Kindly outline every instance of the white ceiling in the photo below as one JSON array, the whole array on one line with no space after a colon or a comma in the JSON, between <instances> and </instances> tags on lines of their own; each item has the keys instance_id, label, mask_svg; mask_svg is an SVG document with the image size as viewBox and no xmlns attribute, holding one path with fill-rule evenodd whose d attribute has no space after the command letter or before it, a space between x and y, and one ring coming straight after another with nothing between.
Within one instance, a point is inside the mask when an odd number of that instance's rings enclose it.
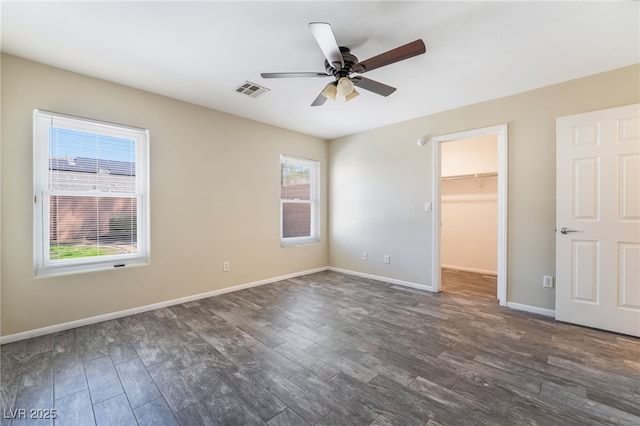
<instances>
[{"instance_id":1,"label":"white ceiling","mask_svg":"<svg viewBox=\"0 0 640 426\"><path fill-rule=\"evenodd\" d=\"M2 51L32 60L171 97L292 130L329 139L489 99L496 98L640 62L639 2L368 2L241 2L1 2ZM261 79L260 72L301 71L323 71L324 58L307 25L313 21L331 22L338 44L350 47L360 61L422 37L428 53L366 73L367 77L398 88L387 98L360 89L361 96L348 103L327 101L322 107L309 106L329 79ZM246 80L268 87L271 91L255 99L234 92Z\"/></svg>"}]
</instances>

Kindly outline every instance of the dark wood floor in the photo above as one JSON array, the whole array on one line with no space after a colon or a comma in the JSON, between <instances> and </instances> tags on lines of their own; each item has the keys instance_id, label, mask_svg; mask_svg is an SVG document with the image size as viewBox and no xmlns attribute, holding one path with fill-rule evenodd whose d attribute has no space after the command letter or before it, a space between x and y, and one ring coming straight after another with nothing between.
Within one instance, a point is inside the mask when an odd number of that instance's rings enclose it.
<instances>
[{"instance_id":1,"label":"dark wood floor","mask_svg":"<svg viewBox=\"0 0 640 426\"><path fill-rule=\"evenodd\" d=\"M441 268L442 291L446 293L452 293L460 296L484 299L497 301L497 277L494 275L488 275L445 268Z\"/></svg>"},{"instance_id":2,"label":"dark wood floor","mask_svg":"<svg viewBox=\"0 0 640 426\"><path fill-rule=\"evenodd\" d=\"M498 307L494 288L483 296L464 291L465 281L489 279L478 275L454 273L446 292L433 294L332 272L324 272L2 346L1 386L2 425L32 424L31 417L55 408L56 425L271 425L435 425L464 424L517 425L522 424L569 425L640 424L640 340L560 323L551 319ZM51 424L52 420L41 420L33 424ZM28 419L19 419L23 408Z\"/></svg>"}]
</instances>

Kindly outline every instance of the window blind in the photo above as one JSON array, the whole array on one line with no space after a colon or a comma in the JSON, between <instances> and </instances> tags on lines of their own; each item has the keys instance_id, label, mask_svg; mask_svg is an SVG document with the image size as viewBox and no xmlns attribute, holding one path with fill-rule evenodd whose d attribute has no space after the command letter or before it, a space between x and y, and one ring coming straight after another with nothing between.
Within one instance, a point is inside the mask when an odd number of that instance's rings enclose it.
<instances>
[{"instance_id":1,"label":"window blind","mask_svg":"<svg viewBox=\"0 0 640 426\"><path fill-rule=\"evenodd\" d=\"M281 197L281 238L284 243L295 243L317 241L318 237L318 162L282 155L281 160L281 183L280 187Z\"/></svg>"},{"instance_id":2,"label":"window blind","mask_svg":"<svg viewBox=\"0 0 640 426\"><path fill-rule=\"evenodd\" d=\"M36 271L40 273L50 270L76 271L78 265L123 266L147 259L147 223L145 202L147 197L146 158L147 131L42 112L37 112L34 131L36 202L39 207L36 228L39 232L36 247Z\"/></svg>"}]
</instances>

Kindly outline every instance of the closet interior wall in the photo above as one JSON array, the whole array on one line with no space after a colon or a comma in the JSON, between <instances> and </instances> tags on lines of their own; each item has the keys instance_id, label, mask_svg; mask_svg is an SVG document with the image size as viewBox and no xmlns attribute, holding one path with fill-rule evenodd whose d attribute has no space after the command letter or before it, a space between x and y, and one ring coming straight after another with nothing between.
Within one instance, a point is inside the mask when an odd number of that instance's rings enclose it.
<instances>
[{"instance_id":1,"label":"closet interior wall","mask_svg":"<svg viewBox=\"0 0 640 426\"><path fill-rule=\"evenodd\" d=\"M497 139L493 136L447 142L442 145L441 220L441 267L495 275L497 271L497 222L498 206L497 175Z\"/></svg>"}]
</instances>

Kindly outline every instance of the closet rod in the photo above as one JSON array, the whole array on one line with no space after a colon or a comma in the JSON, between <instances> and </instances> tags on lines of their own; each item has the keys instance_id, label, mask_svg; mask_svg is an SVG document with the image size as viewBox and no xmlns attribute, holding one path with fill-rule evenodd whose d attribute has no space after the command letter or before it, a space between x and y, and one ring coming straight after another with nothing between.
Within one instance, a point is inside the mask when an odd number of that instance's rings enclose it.
<instances>
[{"instance_id":1,"label":"closet rod","mask_svg":"<svg viewBox=\"0 0 640 426\"><path fill-rule=\"evenodd\" d=\"M441 177L443 181L455 180L468 179L472 179L490 177L494 177L498 175L497 172L491 172L487 173L480 173L472 174L458 175Z\"/></svg>"}]
</instances>

